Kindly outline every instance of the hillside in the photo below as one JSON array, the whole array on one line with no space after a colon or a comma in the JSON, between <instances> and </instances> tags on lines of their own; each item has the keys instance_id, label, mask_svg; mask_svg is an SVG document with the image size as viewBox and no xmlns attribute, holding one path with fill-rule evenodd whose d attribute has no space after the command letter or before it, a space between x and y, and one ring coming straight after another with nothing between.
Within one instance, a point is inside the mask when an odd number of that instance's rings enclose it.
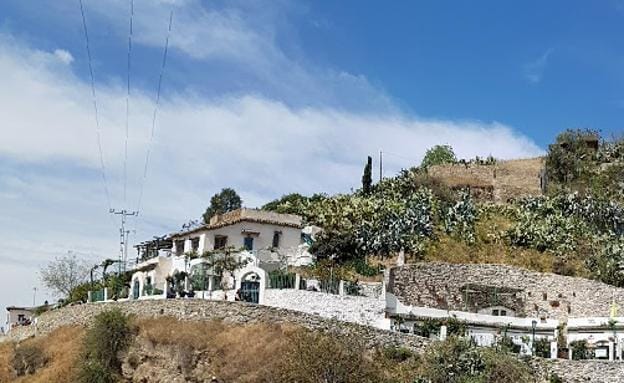
<instances>
[{"instance_id":1,"label":"hillside","mask_svg":"<svg viewBox=\"0 0 624 383\"><path fill-rule=\"evenodd\" d=\"M412 335L398 335L419 346L367 346L361 336L333 336L330 329L341 324L314 318L308 320L320 321L318 330L312 331L303 324L289 319L281 323L256 315L270 309L236 303L229 304L222 302L216 304L240 311L236 323L229 320L209 320L200 313L210 306L213 311L217 307L208 302L144 302L135 304L95 305L62 309L53 314L45 314L41 317L42 333L34 338L0 344L0 382L209 382L215 375L220 382L447 382L449 376L456 376L454 381L491 382L523 382L544 381L544 371L496 350L476 349L463 341L452 338L445 342L432 344ZM165 311L163 316L137 315L127 316L117 309L146 313L157 311L159 307ZM87 326L65 324L74 320L79 314ZM188 314L185 321L170 314L175 311ZM391 339L397 334L383 332ZM472 364L474 368L466 369L464 363Z\"/></svg>"},{"instance_id":2,"label":"hillside","mask_svg":"<svg viewBox=\"0 0 624 383\"><path fill-rule=\"evenodd\" d=\"M624 164L624 140L599 141L594 132L568 131L560 135L544 158L507 161L486 160L458 161L410 168L395 176L348 194L330 196L319 194L309 197L293 194L285 196L264 206L266 210L299 214L310 224L322 227L323 231L311 249L319 259L315 273L327 273L324 269L338 267L343 276L358 279L374 275L378 269L377 265L404 253L407 261L441 261L455 263L497 263L523 267L531 270L591 278L618 286L624 285L624 274L620 266L624 261L624 208L622 204Z\"/></svg>"}]
</instances>

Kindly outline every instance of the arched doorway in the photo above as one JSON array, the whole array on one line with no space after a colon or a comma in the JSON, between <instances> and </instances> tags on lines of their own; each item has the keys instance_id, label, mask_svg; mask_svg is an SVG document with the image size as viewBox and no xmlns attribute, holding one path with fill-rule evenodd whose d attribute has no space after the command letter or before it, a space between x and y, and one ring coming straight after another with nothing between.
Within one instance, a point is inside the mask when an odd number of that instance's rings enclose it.
<instances>
[{"instance_id":1,"label":"arched doorway","mask_svg":"<svg viewBox=\"0 0 624 383\"><path fill-rule=\"evenodd\" d=\"M261 279L259 275L255 272L251 272L243 276L241 280L241 285L239 293L240 300L245 302L254 303L259 303L260 299L260 287Z\"/></svg>"}]
</instances>

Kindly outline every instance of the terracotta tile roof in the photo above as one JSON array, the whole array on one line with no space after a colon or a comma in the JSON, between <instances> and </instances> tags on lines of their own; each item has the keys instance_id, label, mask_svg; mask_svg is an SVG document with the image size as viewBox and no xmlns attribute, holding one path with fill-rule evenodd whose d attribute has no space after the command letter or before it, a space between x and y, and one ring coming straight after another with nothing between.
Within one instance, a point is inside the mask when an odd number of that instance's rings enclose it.
<instances>
[{"instance_id":1,"label":"terracotta tile roof","mask_svg":"<svg viewBox=\"0 0 624 383\"><path fill-rule=\"evenodd\" d=\"M288 227L302 228L302 219L299 215L283 214L256 209L241 208L224 214L212 217L209 223L192 229L171 234L172 238L183 236L195 232L215 229L235 224L241 222L251 222L269 224Z\"/></svg>"}]
</instances>

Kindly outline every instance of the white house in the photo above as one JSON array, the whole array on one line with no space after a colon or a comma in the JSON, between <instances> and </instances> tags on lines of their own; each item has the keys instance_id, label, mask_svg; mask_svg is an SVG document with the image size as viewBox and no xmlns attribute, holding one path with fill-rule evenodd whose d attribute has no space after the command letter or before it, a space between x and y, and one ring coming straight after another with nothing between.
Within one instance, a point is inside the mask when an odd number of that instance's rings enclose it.
<instances>
[{"instance_id":1,"label":"white house","mask_svg":"<svg viewBox=\"0 0 624 383\"><path fill-rule=\"evenodd\" d=\"M305 241L308 231L302 230L302 220L299 216L244 208L213 217L209 223L140 244L137 248L139 252L139 258L132 277L130 299L146 299L174 294L173 289L182 290L208 298L240 299L261 302L267 282L267 273L290 266L300 266L312 263L312 256L307 251L309 244ZM234 249L236 260L245 260L246 264L243 268L235 271L234 275L216 275L209 266L209 261L200 256L206 252L216 253L216 256L227 256ZM175 276L186 275L186 279L176 281Z\"/></svg>"},{"instance_id":2,"label":"white house","mask_svg":"<svg viewBox=\"0 0 624 383\"><path fill-rule=\"evenodd\" d=\"M7 314L5 331L8 332L13 328L17 326L21 326L30 325L32 320L34 316L34 308L28 307L22 307L10 306L6 308Z\"/></svg>"}]
</instances>

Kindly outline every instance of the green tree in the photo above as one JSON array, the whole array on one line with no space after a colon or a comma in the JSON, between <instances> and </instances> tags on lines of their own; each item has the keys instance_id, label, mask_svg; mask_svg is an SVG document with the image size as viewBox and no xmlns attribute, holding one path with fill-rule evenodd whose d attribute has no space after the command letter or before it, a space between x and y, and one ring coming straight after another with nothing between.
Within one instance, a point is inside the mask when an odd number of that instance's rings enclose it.
<instances>
[{"instance_id":1,"label":"green tree","mask_svg":"<svg viewBox=\"0 0 624 383\"><path fill-rule=\"evenodd\" d=\"M218 193L212 196L210 202L210 206L206 210L203 216L204 223L208 223L213 216L226 213L237 209L241 208L242 204L242 200L235 190L231 188L224 188Z\"/></svg>"},{"instance_id":2,"label":"green tree","mask_svg":"<svg viewBox=\"0 0 624 383\"><path fill-rule=\"evenodd\" d=\"M364 195L368 195L371 193L372 183L372 157L368 156L366 165L365 166L362 178L362 191Z\"/></svg>"},{"instance_id":3,"label":"green tree","mask_svg":"<svg viewBox=\"0 0 624 383\"><path fill-rule=\"evenodd\" d=\"M240 257L241 249L236 250L233 246L229 246L223 249L204 252L201 256L202 258L206 259L206 268L211 271L213 275L221 277L221 288L225 291L234 287L230 285L230 279L234 277L235 270L236 271L243 268L248 264L249 259ZM227 300L227 293L224 298Z\"/></svg>"},{"instance_id":4,"label":"green tree","mask_svg":"<svg viewBox=\"0 0 624 383\"><path fill-rule=\"evenodd\" d=\"M40 277L42 282L45 287L67 298L71 294L72 290L86 281L89 274L89 267L85 261L78 258L73 252L69 252L64 256L58 257L40 270Z\"/></svg>"},{"instance_id":5,"label":"green tree","mask_svg":"<svg viewBox=\"0 0 624 383\"><path fill-rule=\"evenodd\" d=\"M294 214L302 216L307 216L307 212L310 204L320 199L325 197L320 194L316 194L311 197L304 196L297 193L291 193L269 202L262 207L262 210L272 211L283 214Z\"/></svg>"},{"instance_id":6,"label":"green tree","mask_svg":"<svg viewBox=\"0 0 624 383\"><path fill-rule=\"evenodd\" d=\"M457 160L455 153L450 145L435 145L435 146L427 150L423 159L421 163L421 168L427 168L434 165L438 165L450 163L455 163Z\"/></svg>"}]
</instances>

